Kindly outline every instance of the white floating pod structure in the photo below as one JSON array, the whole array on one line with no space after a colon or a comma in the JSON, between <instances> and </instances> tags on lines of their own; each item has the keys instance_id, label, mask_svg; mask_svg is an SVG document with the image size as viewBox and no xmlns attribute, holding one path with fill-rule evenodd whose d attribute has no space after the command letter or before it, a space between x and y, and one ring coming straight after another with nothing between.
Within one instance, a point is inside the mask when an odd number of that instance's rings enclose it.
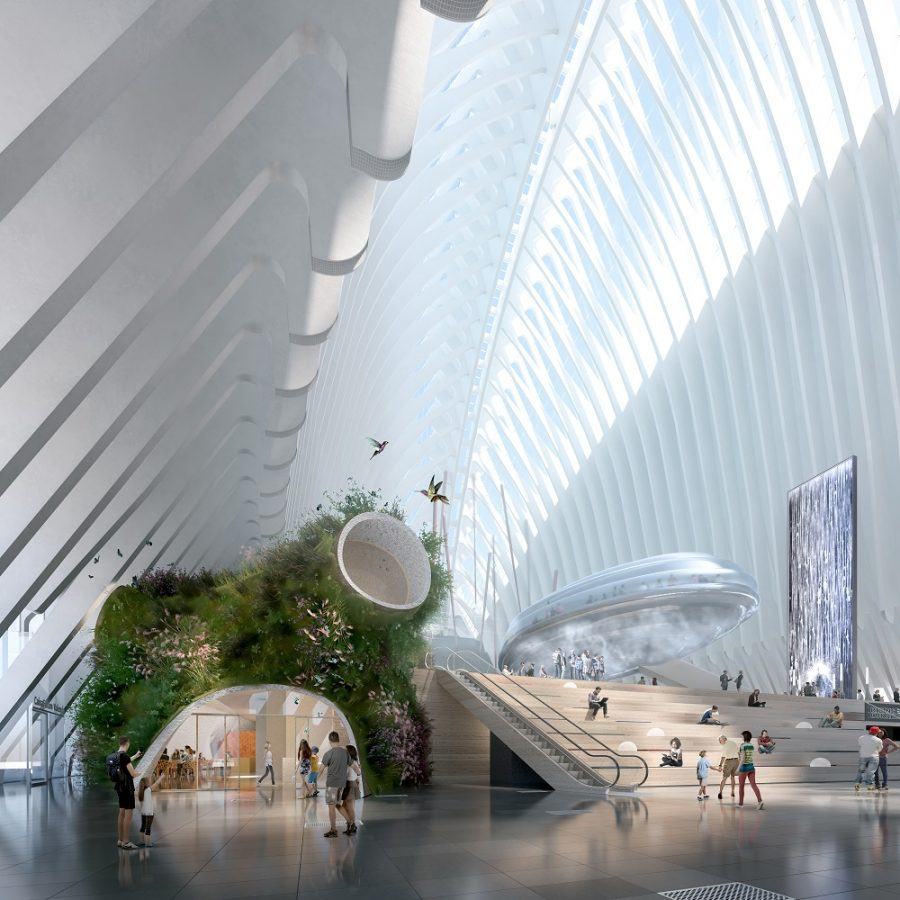
<instances>
[{"instance_id":1,"label":"white floating pod structure","mask_svg":"<svg viewBox=\"0 0 900 900\"><path fill-rule=\"evenodd\" d=\"M540 600L514 618L506 634L498 663L514 667L521 658L530 661L547 659L558 646L566 652L587 650L605 657L606 678L631 674L642 666L649 666L688 656L731 631L758 611L759 600L756 580L731 562L705 554L677 553L647 558L592 574Z\"/></svg>"},{"instance_id":2,"label":"white floating pod structure","mask_svg":"<svg viewBox=\"0 0 900 900\"><path fill-rule=\"evenodd\" d=\"M367 512L356 516L346 523L339 535L336 552L340 574L350 589L379 608L395 611L412 611L422 604L428 595L431 583L431 570L428 556L423 544L413 531L402 522L390 515L378 512Z\"/></svg>"}]
</instances>

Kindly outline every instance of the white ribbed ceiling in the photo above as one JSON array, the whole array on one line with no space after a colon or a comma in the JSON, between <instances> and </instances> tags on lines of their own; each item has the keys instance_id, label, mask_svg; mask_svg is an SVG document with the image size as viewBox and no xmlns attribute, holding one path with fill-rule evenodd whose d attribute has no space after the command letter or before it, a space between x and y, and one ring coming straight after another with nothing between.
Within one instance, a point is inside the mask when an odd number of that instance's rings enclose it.
<instances>
[{"instance_id":1,"label":"white ribbed ceiling","mask_svg":"<svg viewBox=\"0 0 900 900\"><path fill-rule=\"evenodd\" d=\"M324 344L337 316L342 282L366 253L375 183L400 178L408 167L436 12L458 22L482 14L485 0L267 0L263 3L234 0L29 0L0 8L0 401L0 643L0 729L8 732L22 701L35 692L61 698L84 653L86 632L109 589L148 566L173 563L189 569L233 563L243 547L281 533L296 444Z\"/></svg>"},{"instance_id":2,"label":"white ribbed ceiling","mask_svg":"<svg viewBox=\"0 0 900 900\"><path fill-rule=\"evenodd\" d=\"M665 551L698 551L732 559L759 579L761 615L696 658L702 665L742 667L759 687L782 690L786 679L786 498L789 488L854 452L860 457L860 682L891 683L899 564L888 540L900 527L900 385L897 378L900 191L897 105L900 92L898 5L890 0L618 0L557 4L522 1L499 4L477 25L438 31L410 173L378 193L368 264L347 280L342 318L327 352L290 494L289 517L299 518L321 492L349 474L409 501L413 523L431 520L417 489L446 471L457 631L501 635L515 612L559 585L607 567ZM483 600L490 546L497 553L498 609ZM369 463L364 438L390 439L389 450Z\"/></svg>"}]
</instances>

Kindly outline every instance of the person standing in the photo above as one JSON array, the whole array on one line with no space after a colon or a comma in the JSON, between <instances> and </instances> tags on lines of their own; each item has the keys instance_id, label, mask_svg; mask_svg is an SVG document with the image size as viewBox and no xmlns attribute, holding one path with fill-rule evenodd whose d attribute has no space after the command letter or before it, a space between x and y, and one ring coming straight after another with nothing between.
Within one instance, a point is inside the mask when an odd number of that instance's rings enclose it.
<instances>
[{"instance_id":1,"label":"person standing","mask_svg":"<svg viewBox=\"0 0 900 900\"><path fill-rule=\"evenodd\" d=\"M264 761L265 769L257 782L259 785L267 776L271 776L271 783L274 787L275 782L274 767L274 759L270 743L268 740L265 745Z\"/></svg>"},{"instance_id":2,"label":"person standing","mask_svg":"<svg viewBox=\"0 0 900 900\"><path fill-rule=\"evenodd\" d=\"M884 742L877 736L880 729L876 726L871 726L858 738L859 756L858 772L854 784L855 791L859 792L864 780L868 791L874 791L874 776L879 766L880 753Z\"/></svg>"},{"instance_id":3,"label":"person standing","mask_svg":"<svg viewBox=\"0 0 900 900\"><path fill-rule=\"evenodd\" d=\"M723 670L719 678L722 691L728 691L728 685L731 680L727 670Z\"/></svg>"},{"instance_id":4,"label":"person standing","mask_svg":"<svg viewBox=\"0 0 900 900\"><path fill-rule=\"evenodd\" d=\"M162 775L151 785L149 776L140 778L137 800L140 804L141 816L140 832L142 836L142 848L152 848L154 845L151 839L151 830L155 815L155 806L154 791L163 782L163 776Z\"/></svg>"},{"instance_id":5,"label":"person standing","mask_svg":"<svg viewBox=\"0 0 900 900\"><path fill-rule=\"evenodd\" d=\"M588 680L590 676L590 658L587 651L583 649L581 656L583 679Z\"/></svg>"},{"instance_id":6,"label":"person standing","mask_svg":"<svg viewBox=\"0 0 900 900\"><path fill-rule=\"evenodd\" d=\"M605 658L602 654L599 657L598 679L602 679L605 675Z\"/></svg>"},{"instance_id":7,"label":"person standing","mask_svg":"<svg viewBox=\"0 0 900 900\"><path fill-rule=\"evenodd\" d=\"M312 751L307 739L301 739L298 751L298 755L297 766L295 772L295 777L302 786L304 799L308 799L311 792L308 780L311 770L311 765Z\"/></svg>"},{"instance_id":8,"label":"person standing","mask_svg":"<svg viewBox=\"0 0 900 900\"><path fill-rule=\"evenodd\" d=\"M707 788L708 777L710 769L710 763L706 756L706 750L700 750L696 768L696 773L698 781L698 801L703 801L708 799Z\"/></svg>"},{"instance_id":9,"label":"person standing","mask_svg":"<svg viewBox=\"0 0 900 900\"><path fill-rule=\"evenodd\" d=\"M721 749L721 755L719 764L717 768L722 774L717 796L720 801L723 797L723 790L726 782L730 777L731 785L731 797L735 798L735 780L739 763L739 749L736 742L722 734L718 739Z\"/></svg>"},{"instance_id":10,"label":"person standing","mask_svg":"<svg viewBox=\"0 0 900 900\"><path fill-rule=\"evenodd\" d=\"M758 809L763 810L765 806L755 778L754 750L751 731L742 731L743 742L739 748L740 758L740 765L738 769L739 787L739 807L744 806L744 795L745 783L748 779L758 801Z\"/></svg>"},{"instance_id":11,"label":"person standing","mask_svg":"<svg viewBox=\"0 0 900 900\"><path fill-rule=\"evenodd\" d=\"M576 676L576 655L573 649L572 651L569 652L568 659L568 676L570 680L575 680Z\"/></svg>"},{"instance_id":12,"label":"person standing","mask_svg":"<svg viewBox=\"0 0 900 900\"><path fill-rule=\"evenodd\" d=\"M738 674L734 679L735 688L739 693L744 677L742 670L739 670Z\"/></svg>"},{"instance_id":13,"label":"person standing","mask_svg":"<svg viewBox=\"0 0 900 900\"><path fill-rule=\"evenodd\" d=\"M326 791L325 796L329 817L329 829L324 836L328 838L336 837L338 833L336 829L336 813L340 812L341 816L350 824L350 820L341 805L343 792L346 786L350 757L347 750L340 745L340 735L335 731L331 731L328 737L330 748L322 758L321 764L326 770Z\"/></svg>"},{"instance_id":14,"label":"person standing","mask_svg":"<svg viewBox=\"0 0 900 900\"><path fill-rule=\"evenodd\" d=\"M561 648L557 648L554 654L554 658L555 676L557 679L561 679L563 675L563 666L564 656Z\"/></svg>"},{"instance_id":15,"label":"person standing","mask_svg":"<svg viewBox=\"0 0 900 900\"><path fill-rule=\"evenodd\" d=\"M574 664L575 680L582 680L583 667L583 663L582 658L579 654L575 656Z\"/></svg>"},{"instance_id":16,"label":"person standing","mask_svg":"<svg viewBox=\"0 0 900 900\"><path fill-rule=\"evenodd\" d=\"M897 750L898 746L892 739L888 737L883 729L879 729L878 736L882 741L882 748L879 753L878 769L875 774L875 786L876 790L888 791L887 764L887 755Z\"/></svg>"},{"instance_id":17,"label":"person standing","mask_svg":"<svg viewBox=\"0 0 900 900\"><path fill-rule=\"evenodd\" d=\"M133 767L132 763L140 757L142 751L138 750L133 756L129 756L130 740L126 735L119 738L119 747L116 757L117 767L115 785L119 803L119 809L117 823L117 847L128 850L138 848L130 839L130 831L135 805L135 790L134 779L137 774ZM110 762L108 758L107 764L109 770Z\"/></svg>"},{"instance_id":18,"label":"person standing","mask_svg":"<svg viewBox=\"0 0 900 900\"><path fill-rule=\"evenodd\" d=\"M900 704L900 687L895 687L893 690L893 702Z\"/></svg>"},{"instance_id":19,"label":"person standing","mask_svg":"<svg viewBox=\"0 0 900 900\"><path fill-rule=\"evenodd\" d=\"M349 757L349 763L347 773L347 780L342 797L341 807L344 815L348 822L348 826L344 833L351 836L357 832L355 813L355 800L359 798L361 793L359 785L361 773L357 748L348 744L346 749Z\"/></svg>"}]
</instances>

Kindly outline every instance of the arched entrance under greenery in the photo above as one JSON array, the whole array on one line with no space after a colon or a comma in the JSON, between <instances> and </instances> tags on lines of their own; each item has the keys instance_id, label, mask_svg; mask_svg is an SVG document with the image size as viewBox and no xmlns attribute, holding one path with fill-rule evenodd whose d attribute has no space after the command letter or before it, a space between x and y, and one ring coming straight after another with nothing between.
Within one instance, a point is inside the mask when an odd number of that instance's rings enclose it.
<instances>
[{"instance_id":1,"label":"arched entrance under greenery","mask_svg":"<svg viewBox=\"0 0 900 900\"><path fill-rule=\"evenodd\" d=\"M291 784L295 772L298 746L302 738L320 747L320 756L327 750L329 731L337 731L343 744L357 744L350 724L339 708L322 696L295 686L279 684L234 685L205 694L183 708L157 735L139 760L136 768L141 775L156 771L164 775L164 787L170 789L235 789L253 784L265 770L264 759L266 742L270 743L273 754L276 784ZM181 760L173 759L177 751L183 752L189 747L194 756ZM169 761L162 760L163 751L168 750Z\"/></svg>"}]
</instances>

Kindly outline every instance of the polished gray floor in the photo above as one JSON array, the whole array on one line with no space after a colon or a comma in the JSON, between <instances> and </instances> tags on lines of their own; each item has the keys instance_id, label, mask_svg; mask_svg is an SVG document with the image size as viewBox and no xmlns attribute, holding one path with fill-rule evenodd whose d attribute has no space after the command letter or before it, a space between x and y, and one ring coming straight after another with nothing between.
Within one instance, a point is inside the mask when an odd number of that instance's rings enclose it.
<instances>
[{"instance_id":1,"label":"polished gray floor","mask_svg":"<svg viewBox=\"0 0 900 900\"><path fill-rule=\"evenodd\" d=\"M299 801L279 788L226 793L160 795L156 827L158 847L147 851L118 851L115 846L115 800L112 790L88 791L59 783L27 793L19 787L0 790L0 897L4 900L118 896L164 898L377 898L487 897L493 900L656 897L658 891L739 881L801 899L828 895L833 900L886 900L900 894L900 795L855 796L848 787L764 787L768 809L737 808L728 800L697 803L692 790L658 789L634 798L581 801L570 795L479 789L437 788L365 801L359 835L328 840L323 837L324 803Z\"/></svg>"}]
</instances>

